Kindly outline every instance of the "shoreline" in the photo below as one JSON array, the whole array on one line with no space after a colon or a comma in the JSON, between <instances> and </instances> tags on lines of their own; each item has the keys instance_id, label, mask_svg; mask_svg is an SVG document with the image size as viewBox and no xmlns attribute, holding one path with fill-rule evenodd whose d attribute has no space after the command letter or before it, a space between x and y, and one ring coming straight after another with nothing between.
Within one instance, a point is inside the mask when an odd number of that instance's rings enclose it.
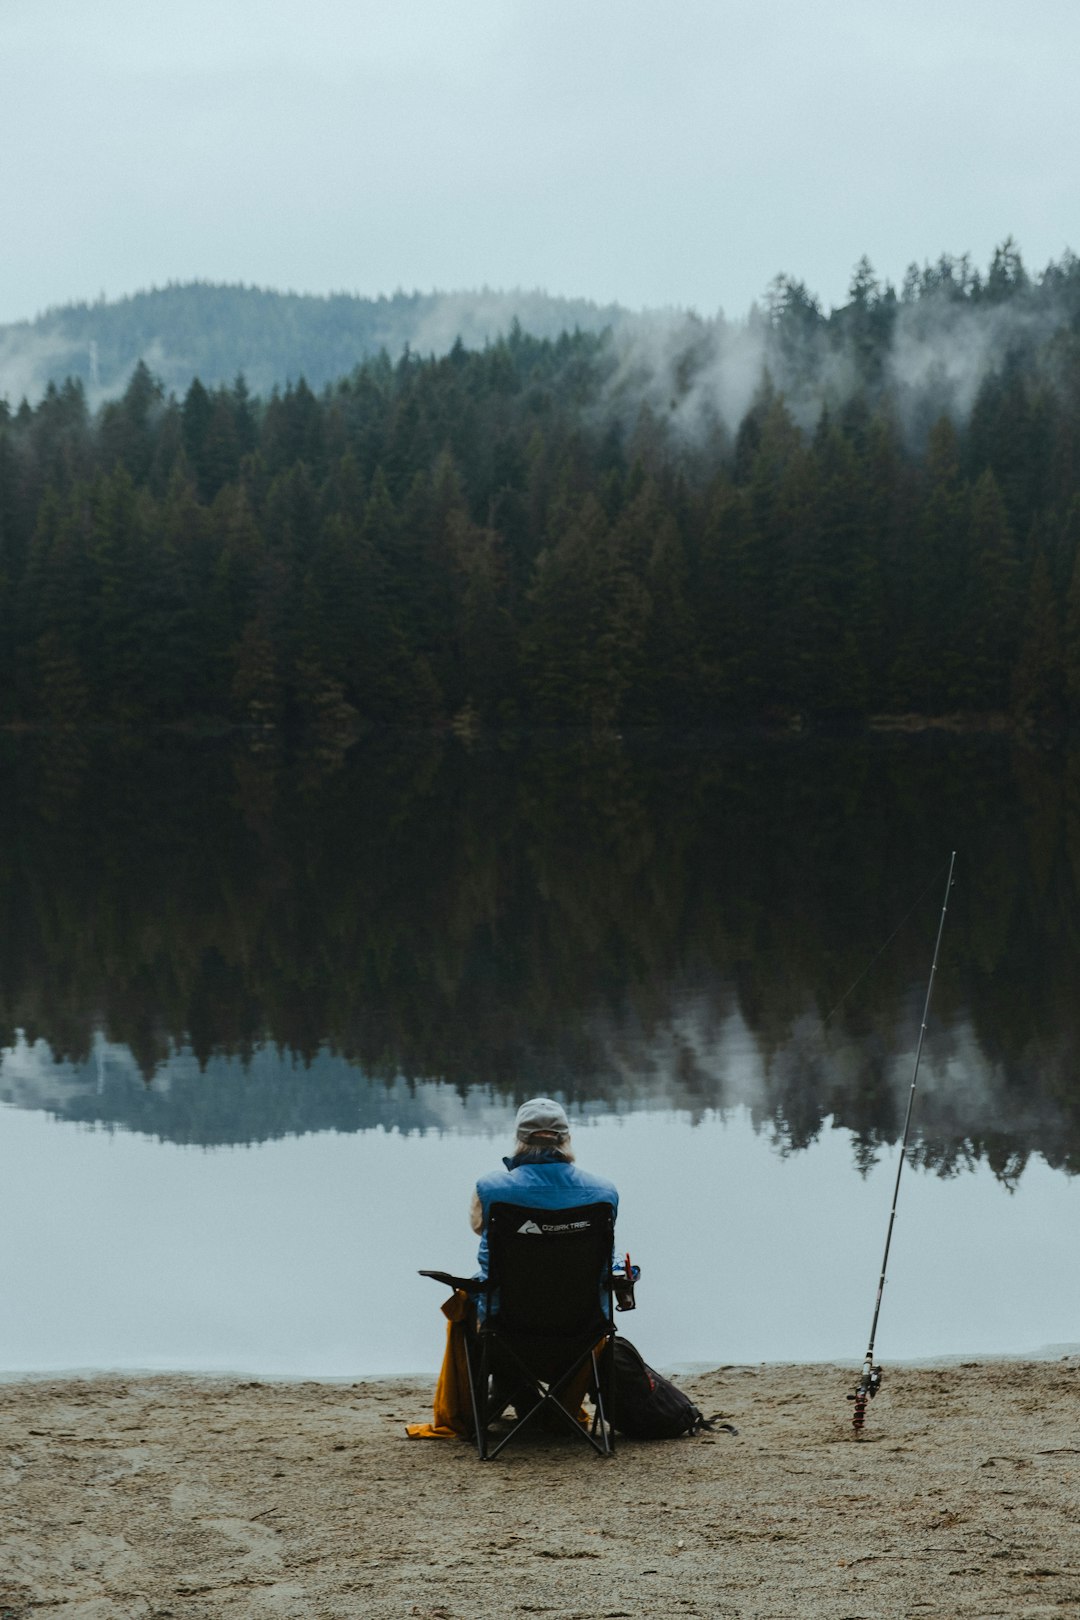
<instances>
[{"instance_id":1,"label":"shoreline","mask_svg":"<svg viewBox=\"0 0 1080 1620\"><path fill-rule=\"evenodd\" d=\"M173 1366L81 1367L46 1369L0 1369L0 1386L41 1383L87 1383L114 1380L138 1381L165 1379L242 1383L253 1381L267 1385L307 1385L348 1386L360 1383L434 1384L438 1370L344 1372L331 1374L302 1371L274 1372L242 1367L194 1368ZM1025 1350L993 1351L974 1350L913 1357L888 1357L887 1366L894 1368L931 1370L973 1365L1043 1363L1080 1358L1080 1341L1049 1344ZM746 1362L674 1361L657 1368L676 1382L717 1373L749 1369L757 1370L808 1369L850 1372L857 1377L862 1365L862 1357L802 1360L780 1358Z\"/></svg>"},{"instance_id":2,"label":"shoreline","mask_svg":"<svg viewBox=\"0 0 1080 1620\"><path fill-rule=\"evenodd\" d=\"M62 1608L67 1620L212 1619L498 1620L543 1614L546 1620L684 1615L721 1620L898 1620L915 1615L951 1620L1080 1614L1080 1354L1061 1359L1001 1358L917 1367L890 1362L859 1439L851 1428L853 1366L787 1363L718 1368L678 1379L699 1408L733 1423L739 1431L659 1443L618 1441L616 1458L603 1462L569 1437L526 1437L486 1465L463 1440L406 1440L403 1425L428 1417L434 1379L279 1380L165 1373L33 1378L0 1384L0 1617L27 1620L41 1609Z\"/></svg>"}]
</instances>

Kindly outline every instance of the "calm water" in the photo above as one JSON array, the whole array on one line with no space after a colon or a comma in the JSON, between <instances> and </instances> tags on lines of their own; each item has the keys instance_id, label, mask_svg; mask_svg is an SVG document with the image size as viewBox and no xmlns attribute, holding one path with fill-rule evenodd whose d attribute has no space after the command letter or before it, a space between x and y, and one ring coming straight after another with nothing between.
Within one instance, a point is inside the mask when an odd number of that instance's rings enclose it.
<instances>
[{"instance_id":1,"label":"calm water","mask_svg":"<svg viewBox=\"0 0 1080 1620\"><path fill-rule=\"evenodd\" d=\"M1036 1350L1080 1341L1080 1292L1073 1262L1078 1224L1080 766L990 744L919 738L874 743L564 747L474 754L430 743L285 758L231 744L10 747L0 769L1 893L8 922L0 957L0 1370L162 1366L330 1376L434 1368L442 1346L437 1288L415 1276L418 1266L471 1269L475 1246L464 1215L472 1182L501 1155L520 1096L556 1091L572 1109L579 1157L621 1186L620 1237L646 1272L630 1335L660 1363L860 1357L865 1347L948 851L960 853L916 1102L914 1164L905 1174L877 1350L884 1359Z\"/></svg>"}]
</instances>

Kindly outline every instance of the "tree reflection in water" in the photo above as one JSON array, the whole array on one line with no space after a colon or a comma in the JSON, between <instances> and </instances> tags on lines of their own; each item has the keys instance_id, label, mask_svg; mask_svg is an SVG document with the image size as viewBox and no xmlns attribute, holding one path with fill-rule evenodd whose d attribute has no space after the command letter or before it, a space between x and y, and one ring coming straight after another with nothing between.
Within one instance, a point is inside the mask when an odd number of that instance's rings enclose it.
<instances>
[{"instance_id":1,"label":"tree reflection in water","mask_svg":"<svg viewBox=\"0 0 1080 1620\"><path fill-rule=\"evenodd\" d=\"M437 1125L415 1084L427 1080L508 1096L558 1090L574 1105L665 1105L697 1113L745 1102L785 1152L806 1146L829 1119L853 1132L859 1163L896 1138L906 1095L940 900L935 878L955 846L957 874L920 1078L914 1157L948 1174L980 1158L1011 1183L1033 1151L1069 1171L1080 1165L1077 968L1080 933L1080 757L1043 756L990 738L557 741L483 750L427 737L297 753L241 741L93 740L67 735L6 741L0 772L0 891L7 924L0 945L0 1098L183 1141L244 1141L315 1129ZM26 1052L38 1040L65 1066L59 1082L27 1074ZM876 962L875 954L924 888L924 898Z\"/></svg>"}]
</instances>

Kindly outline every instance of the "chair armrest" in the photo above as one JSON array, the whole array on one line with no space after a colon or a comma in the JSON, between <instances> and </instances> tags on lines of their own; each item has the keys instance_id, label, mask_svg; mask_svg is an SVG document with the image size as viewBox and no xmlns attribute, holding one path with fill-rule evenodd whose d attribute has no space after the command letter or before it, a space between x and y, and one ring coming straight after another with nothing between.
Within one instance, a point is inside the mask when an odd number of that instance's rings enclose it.
<instances>
[{"instance_id":1,"label":"chair armrest","mask_svg":"<svg viewBox=\"0 0 1080 1620\"><path fill-rule=\"evenodd\" d=\"M466 1278L455 1276L442 1271L432 1270L420 1270L418 1274L438 1281L455 1290L460 1290L470 1294L475 1294L480 1292L487 1286L484 1279L474 1277Z\"/></svg>"}]
</instances>

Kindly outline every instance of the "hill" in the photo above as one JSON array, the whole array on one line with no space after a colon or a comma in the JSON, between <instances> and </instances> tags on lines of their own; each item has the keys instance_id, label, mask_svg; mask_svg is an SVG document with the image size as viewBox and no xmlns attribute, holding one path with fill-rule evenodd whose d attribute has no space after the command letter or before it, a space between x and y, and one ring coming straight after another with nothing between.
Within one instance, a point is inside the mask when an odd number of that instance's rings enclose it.
<instances>
[{"instance_id":1,"label":"hill","mask_svg":"<svg viewBox=\"0 0 1080 1620\"><path fill-rule=\"evenodd\" d=\"M620 326L632 318L621 307L549 296L538 291L431 293L402 293L372 298L343 294L318 296L198 282L141 292L114 302L80 303L49 310L34 320L0 326L0 395L16 405L24 396L36 403L50 382L79 378L92 405L122 393L138 360L144 360L168 391L183 395L197 375L205 385L231 384L241 372L254 394L268 394L274 386L303 379L316 391L384 350L395 361L407 348L422 356L446 354L457 340L474 350L510 331L515 321L535 336L552 338L576 328L589 333Z\"/></svg>"}]
</instances>

